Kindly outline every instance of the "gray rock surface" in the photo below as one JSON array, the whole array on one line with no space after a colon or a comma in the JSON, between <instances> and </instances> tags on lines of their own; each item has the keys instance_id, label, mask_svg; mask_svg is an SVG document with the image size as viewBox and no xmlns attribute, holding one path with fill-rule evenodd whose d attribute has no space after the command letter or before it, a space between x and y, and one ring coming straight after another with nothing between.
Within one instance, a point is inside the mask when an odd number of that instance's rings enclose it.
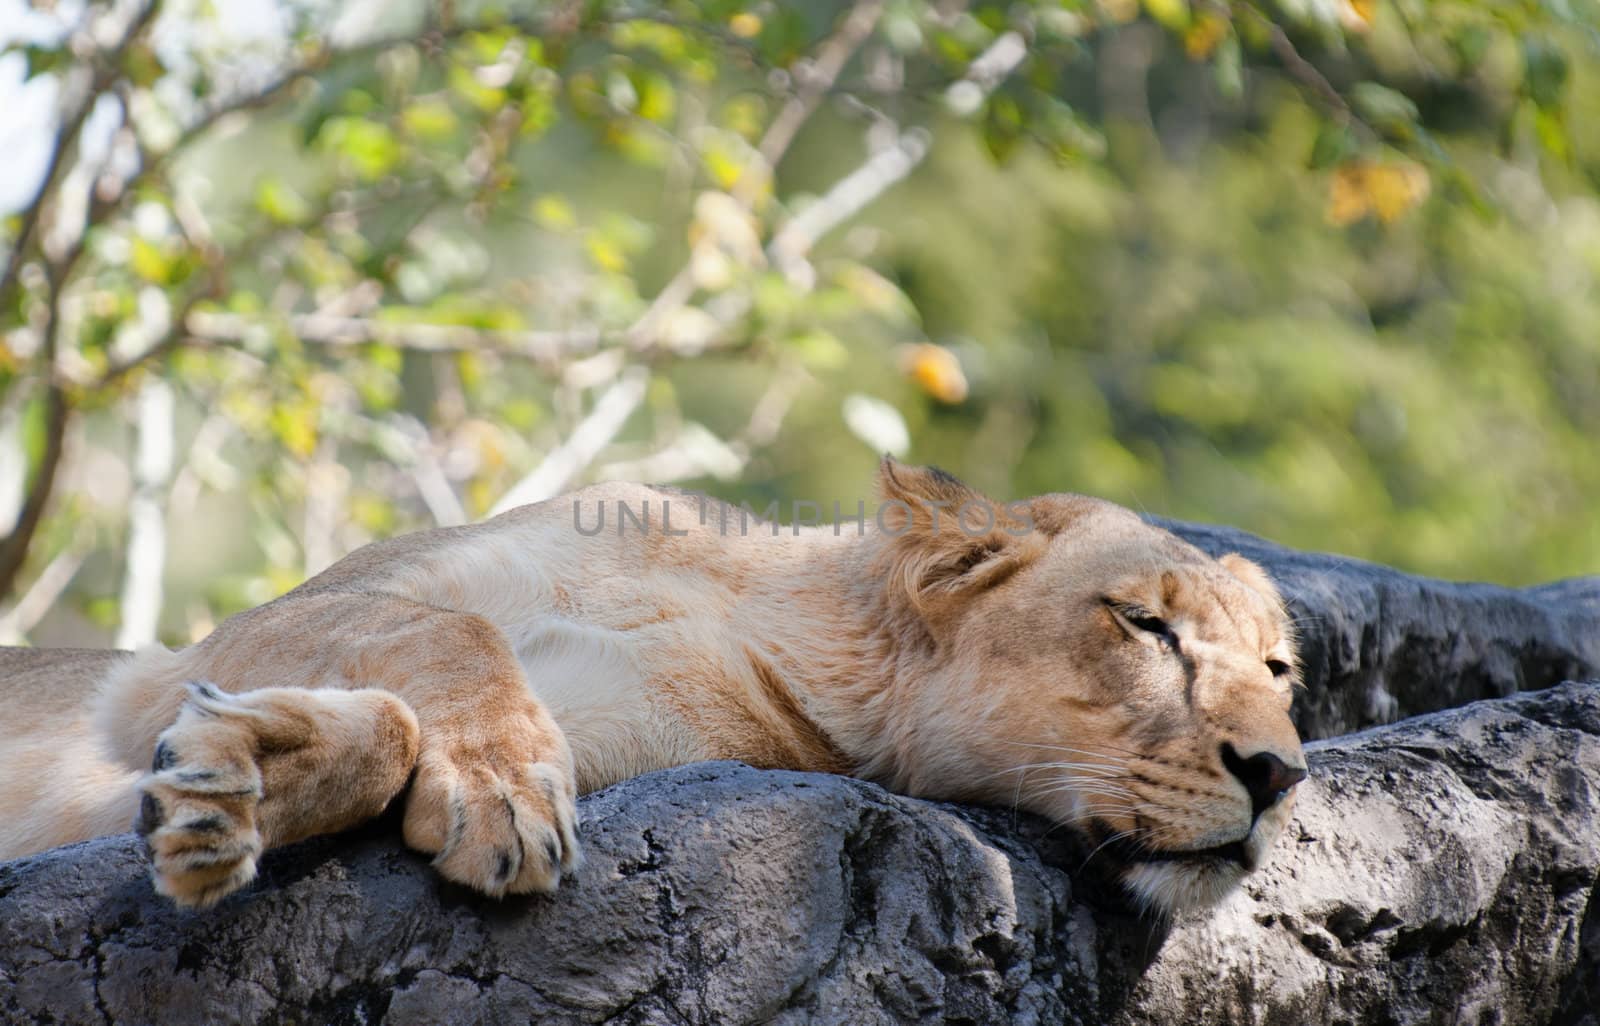
<instances>
[{"instance_id":1,"label":"gray rock surface","mask_svg":"<svg viewBox=\"0 0 1600 1026\"><path fill-rule=\"evenodd\" d=\"M1260 563L1280 587L1298 624L1305 693L1296 704L1297 723L1306 738L1328 737L1482 699L1549 687L1561 681L1600 678L1600 577L1577 578L1525 589L1434 580L1346 557L1293 550L1232 528L1151 518L1152 522L1177 534L1214 556L1236 551Z\"/></svg>"},{"instance_id":2,"label":"gray rock surface","mask_svg":"<svg viewBox=\"0 0 1600 1026\"><path fill-rule=\"evenodd\" d=\"M902 798L857 780L706 764L649 775L582 799L587 865L557 895L492 903L445 884L397 842L392 822L268 854L258 883L206 913L180 912L151 893L135 838L104 838L0 866L0 1021L68 1023L752 1023L1495 1023L1591 1022L1600 984L1600 926L1589 916L1600 862L1600 685L1567 684L1310 746L1312 773L1273 861L1221 907L1162 930L1081 899L1103 892L1060 831L1002 810L961 809Z\"/></svg>"}]
</instances>

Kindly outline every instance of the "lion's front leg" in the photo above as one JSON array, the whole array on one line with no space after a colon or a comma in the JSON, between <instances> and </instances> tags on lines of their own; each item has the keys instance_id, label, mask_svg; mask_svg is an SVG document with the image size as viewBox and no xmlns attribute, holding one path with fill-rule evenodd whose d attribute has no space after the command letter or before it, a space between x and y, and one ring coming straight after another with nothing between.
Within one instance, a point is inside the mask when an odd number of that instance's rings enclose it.
<instances>
[{"instance_id":1,"label":"lion's front leg","mask_svg":"<svg viewBox=\"0 0 1600 1026\"><path fill-rule=\"evenodd\" d=\"M555 889L564 871L574 870L580 861L574 776L568 746L561 732L538 703L530 699L504 716L461 719L423 716L423 745L405 812L404 837L410 846L435 855L434 865L443 876L493 896Z\"/></svg>"},{"instance_id":2,"label":"lion's front leg","mask_svg":"<svg viewBox=\"0 0 1600 1026\"><path fill-rule=\"evenodd\" d=\"M348 828L377 815L405 786L418 756L418 721L403 701L388 692L271 688L233 695L206 684L192 684L175 722L159 736L150 772L140 781L141 804L136 826L148 845L155 888L184 906L208 907L254 878L258 857L266 848Z\"/></svg>"},{"instance_id":3,"label":"lion's front leg","mask_svg":"<svg viewBox=\"0 0 1600 1026\"><path fill-rule=\"evenodd\" d=\"M367 658L363 665L415 709L421 730L421 750L405 810L403 835L410 846L434 855L434 864L443 876L493 896L551 890L579 863L575 774L567 740L544 706L532 695L522 669L500 630L479 616L441 611L411 625L380 660Z\"/></svg>"},{"instance_id":4,"label":"lion's front leg","mask_svg":"<svg viewBox=\"0 0 1600 1026\"><path fill-rule=\"evenodd\" d=\"M574 766L565 736L529 690L524 673L503 634L489 620L388 595L331 592L263 607L234 621L151 677L124 680L106 719L138 722L136 712L192 674L218 683L218 688L194 688L171 726L162 734L153 769L144 780L141 828L150 841L158 889L189 905L210 904L251 879L259 852L278 844L346 828L377 814L412 779L403 822L407 843L431 855L443 876L493 896L551 889L578 863ZM315 688L273 686L285 682L322 682ZM137 750L137 736L122 740L122 749Z\"/></svg>"}]
</instances>

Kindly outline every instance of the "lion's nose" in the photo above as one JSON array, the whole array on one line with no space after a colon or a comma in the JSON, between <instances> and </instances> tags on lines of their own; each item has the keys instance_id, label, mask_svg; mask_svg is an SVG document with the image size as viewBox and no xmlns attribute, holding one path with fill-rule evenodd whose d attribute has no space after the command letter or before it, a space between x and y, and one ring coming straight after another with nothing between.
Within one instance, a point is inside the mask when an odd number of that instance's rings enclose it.
<instances>
[{"instance_id":1,"label":"lion's nose","mask_svg":"<svg viewBox=\"0 0 1600 1026\"><path fill-rule=\"evenodd\" d=\"M1306 777L1308 771L1302 766L1291 766L1273 752L1262 751L1243 758L1230 743L1223 743L1221 750L1223 764L1245 787L1250 797L1252 808L1252 822L1273 805L1292 787Z\"/></svg>"}]
</instances>

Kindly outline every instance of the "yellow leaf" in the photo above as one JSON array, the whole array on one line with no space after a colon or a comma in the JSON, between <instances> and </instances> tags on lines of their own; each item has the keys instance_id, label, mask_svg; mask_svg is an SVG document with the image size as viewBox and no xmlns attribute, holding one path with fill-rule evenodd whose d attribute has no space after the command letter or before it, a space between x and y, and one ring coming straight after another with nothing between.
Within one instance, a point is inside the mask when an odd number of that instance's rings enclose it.
<instances>
[{"instance_id":1,"label":"yellow leaf","mask_svg":"<svg viewBox=\"0 0 1600 1026\"><path fill-rule=\"evenodd\" d=\"M173 262L159 246L141 237L134 237L130 255L130 266L136 276L155 284L166 284L169 280L173 270Z\"/></svg>"},{"instance_id":2,"label":"yellow leaf","mask_svg":"<svg viewBox=\"0 0 1600 1026\"><path fill-rule=\"evenodd\" d=\"M413 135L426 140L436 141L447 138L457 129L457 118L448 103L439 98L428 98L411 103L402 113L402 123Z\"/></svg>"},{"instance_id":3,"label":"yellow leaf","mask_svg":"<svg viewBox=\"0 0 1600 1026\"><path fill-rule=\"evenodd\" d=\"M270 591L271 597L281 596L299 585L304 580L303 576L296 570L284 567L275 567L269 569L265 577L266 584Z\"/></svg>"},{"instance_id":4,"label":"yellow leaf","mask_svg":"<svg viewBox=\"0 0 1600 1026\"><path fill-rule=\"evenodd\" d=\"M1408 161L1379 162L1365 159L1343 163L1335 169L1330 184L1326 218L1330 223L1340 226L1349 225L1370 215L1384 224L1392 224L1424 200L1430 192L1431 184L1427 171L1422 165Z\"/></svg>"},{"instance_id":5,"label":"yellow leaf","mask_svg":"<svg viewBox=\"0 0 1600 1026\"><path fill-rule=\"evenodd\" d=\"M733 16L729 22L729 29L736 36L747 39L757 36L761 31L763 23L759 15L748 12L742 12Z\"/></svg>"},{"instance_id":6,"label":"yellow leaf","mask_svg":"<svg viewBox=\"0 0 1600 1026\"><path fill-rule=\"evenodd\" d=\"M544 228L550 231L559 232L569 231L577 226L577 214L571 203L561 196L554 194L545 194L536 198L532 205L532 213L536 221Z\"/></svg>"},{"instance_id":7,"label":"yellow leaf","mask_svg":"<svg viewBox=\"0 0 1600 1026\"><path fill-rule=\"evenodd\" d=\"M738 181L744 168L744 162L725 149L714 149L706 154L705 161L708 170L718 185L724 188L730 188Z\"/></svg>"},{"instance_id":8,"label":"yellow leaf","mask_svg":"<svg viewBox=\"0 0 1600 1026\"><path fill-rule=\"evenodd\" d=\"M597 234L590 234L585 241L586 248L591 259L601 269L615 273L625 270L628 265L627 256L615 242Z\"/></svg>"},{"instance_id":9,"label":"yellow leaf","mask_svg":"<svg viewBox=\"0 0 1600 1026\"><path fill-rule=\"evenodd\" d=\"M1337 4L1337 13L1340 24L1347 32L1364 33L1370 29L1376 16L1377 0L1340 0Z\"/></svg>"},{"instance_id":10,"label":"yellow leaf","mask_svg":"<svg viewBox=\"0 0 1600 1026\"><path fill-rule=\"evenodd\" d=\"M311 205L292 187L276 177L262 179L257 190L256 207L276 224L289 225L308 219L312 212Z\"/></svg>"},{"instance_id":11,"label":"yellow leaf","mask_svg":"<svg viewBox=\"0 0 1600 1026\"><path fill-rule=\"evenodd\" d=\"M461 432L476 452L479 467L485 472L492 473L500 470L506 466L506 453L504 440L501 430L490 422L478 418L462 424Z\"/></svg>"},{"instance_id":12,"label":"yellow leaf","mask_svg":"<svg viewBox=\"0 0 1600 1026\"><path fill-rule=\"evenodd\" d=\"M1327 221L1340 227L1351 224L1367 215L1368 205L1359 168L1354 164L1345 164L1335 169L1329 187L1329 203L1326 215Z\"/></svg>"},{"instance_id":13,"label":"yellow leaf","mask_svg":"<svg viewBox=\"0 0 1600 1026\"><path fill-rule=\"evenodd\" d=\"M1190 23L1190 12L1187 0L1144 0L1144 6L1154 20L1173 31L1183 31Z\"/></svg>"},{"instance_id":14,"label":"yellow leaf","mask_svg":"<svg viewBox=\"0 0 1600 1026\"><path fill-rule=\"evenodd\" d=\"M1125 24L1137 18L1139 13L1139 0L1098 0L1098 5L1103 14L1111 21L1118 24Z\"/></svg>"},{"instance_id":15,"label":"yellow leaf","mask_svg":"<svg viewBox=\"0 0 1600 1026\"><path fill-rule=\"evenodd\" d=\"M907 347L901 353L902 368L925 392L943 403L959 403L968 396L969 386L959 361L953 352L943 347L928 342Z\"/></svg>"},{"instance_id":16,"label":"yellow leaf","mask_svg":"<svg viewBox=\"0 0 1600 1026\"><path fill-rule=\"evenodd\" d=\"M475 517L481 516L488 511L498 496L496 491L492 489L489 481L481 477L470 480L467 484L465 490L465 496L469 513Z\"/></svg>"},{"instance_id":17,"label":"yellow leaf","mask_svg":"<svg viewBox=\"0 0 1600 1026\"><path fill-rule=\"evenodd\" d=\"M1392 223L1426 198L1430 189L1430 181L1426 170L1420 165L1410 162L1381 165L1369 177L1368 191L1372 208L1382 223Z\"/></svg>"},{"instance_id":18,"label":"yellow leaf","mask_svg":"<svg viewBox=\"0 0 1600 1026\"><path fill-rule=\"evenodd\" d=\"M721 120L725 127L747 140L753 140L760 135L765 124L765 106L759 97L746 94L730 98L722 109Z\"/></svg>"},{"instance_id":19,"label":"yellow leaf","mask_svg":"<svg viewBox=\"0 0 1600 1026\"><path fill-rule=\"evenodd\" d=\"M292 406L286 405L276 407L271 414L272 427L279 440L290 453L301 458L307 458L314 452L318 438L316 419L317 413L316 407L306 403L299 403Z\"/></svg>"},{"instance_id":20,"label":"yellow leaf","mask_svg":"<svg viewBox=\"0 0 1600 1026\"><path fill-rule=\"evenodd\" d=\"M1230 22L1224 17L1209 10L1197 16L1184 35L1184 44L1186 52L1191 59L1202 60L1210 56L1227 35Z\"/></svg>"},{"instance_id":21,"label":"yellow leaf","mask_svg":"<svg viewBox=\"0 0 1600 1026\"><path fill-rule=\"evenodd\" d=\"M375 536L383 536L393 533L395 526L395 512L393 506L383 498L374 493L357 493L349 502L349 512L352 520L364 530Z\"/></svg>"}]
</instances>

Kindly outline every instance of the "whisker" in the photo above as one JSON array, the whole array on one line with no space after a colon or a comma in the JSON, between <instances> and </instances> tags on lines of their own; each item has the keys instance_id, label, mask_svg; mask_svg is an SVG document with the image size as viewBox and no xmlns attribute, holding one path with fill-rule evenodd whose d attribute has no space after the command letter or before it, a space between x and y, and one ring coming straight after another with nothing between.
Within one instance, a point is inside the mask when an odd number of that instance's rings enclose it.
<instances>
[{"instance_id":1,"label":"whisker","mask_svg":"<svg viewBox=\"0 0 1600 1026\"><path fill-rule=\"evenodd\" d=\"M1038 790L1033 794L1055 794L1059 791L1076 791L1086 795L1090 792L1101 792L1101 794L1120 794L1127 797L1134 797L1134 788L1107 780L1073 780L1067 777L1067 780L1047 780L1037 785Z\"/></svg>"},{"instance_id":2,"label":"whisker","mask_svg":"<svg viewBox=\"0 0 1600 1026\"><path fill-rule=\"evenodd\" d=\"M1056 761L1031 763L990 771L980 775L975 779L984 780L1009 773L1025 774L1031 770L1046 770L1053 769L1100 774L1123 774L1123 767L1102 763Z\"/></svg>"},{"instance_id":3,"label":"whisker","mask_svg":"<svg viewBox=\"0 0 1600 1026\"><path fill-rule=\"evenodd\" d=\"M1055 788L1034 793L1028 796L1031 801L1040 801L1061 794L1068 793L1081 798L1101 798L1126 803L1125 807L1130 807L1135 804L1156 808L1163 807L1158 803L1149 801L1146 797L1128 792L1063 788Z\"/></svg>"},{"instance_id":4,"label":"whisker","mask_svg":"<svg viewBox=\"0 0 1600 1026\"><path fill-rule=\"evenodd\" d=\"M1139 828L1130 828L1130 829L1118 832L1105 839L1088 854L1078 868L1078 873L1082 873L1094 856L1109 845L1126 838L1136 838L1136 836L1148 832Z\"/></svg>"},{"instance_id":5,"label":"whisker","mask_svg":"<svg viewBox=\"0 0 1600 1026\"><path fill-rule=\"evenodd\" d=\"M1090 748L1079 748L1067 745L1048 743L1032 743L1012 740L1008 743L1032 747L1057 750L1101 758L1116 759L1120 761L1135 760L1143 762L1160 762L1161 760L1144 753L1103 742L1083 742L1097 746L1098 750Z\"/></svg>"},{"instance_id":6,"label":"whisker","mask_svg":"<svg viewBox=\"0 0 1600 1026\"><path fill-rule=\"evenodd\" d=\"M1038 748L1048 750L1070 752L1076 754L1104 757L1109 756L1112 750L1134 755L1139 754L1128 749L1115 749L1115 746L1101 746L1107 750L1097 751L1089 749L1078 748L1073 746L1055 743L1040 743L1011 740L1007 743L1027 747Z\"/></svg>"},{"instance_id":7,"label":"whisker","mask_svg":"<svg viewBox=\"0 0 1600 1026\"><path fill-rule=\"evenodd\" d=\"M1044 785L1028 794L1030 798L1041 798L1056 794L1067 793L1123 798L1141 798L1148 799L1149 797L1119 786L1096 786L1085 784L1075 784L1071 782L1055 782Z\"/></svg>"}]
</instances>

